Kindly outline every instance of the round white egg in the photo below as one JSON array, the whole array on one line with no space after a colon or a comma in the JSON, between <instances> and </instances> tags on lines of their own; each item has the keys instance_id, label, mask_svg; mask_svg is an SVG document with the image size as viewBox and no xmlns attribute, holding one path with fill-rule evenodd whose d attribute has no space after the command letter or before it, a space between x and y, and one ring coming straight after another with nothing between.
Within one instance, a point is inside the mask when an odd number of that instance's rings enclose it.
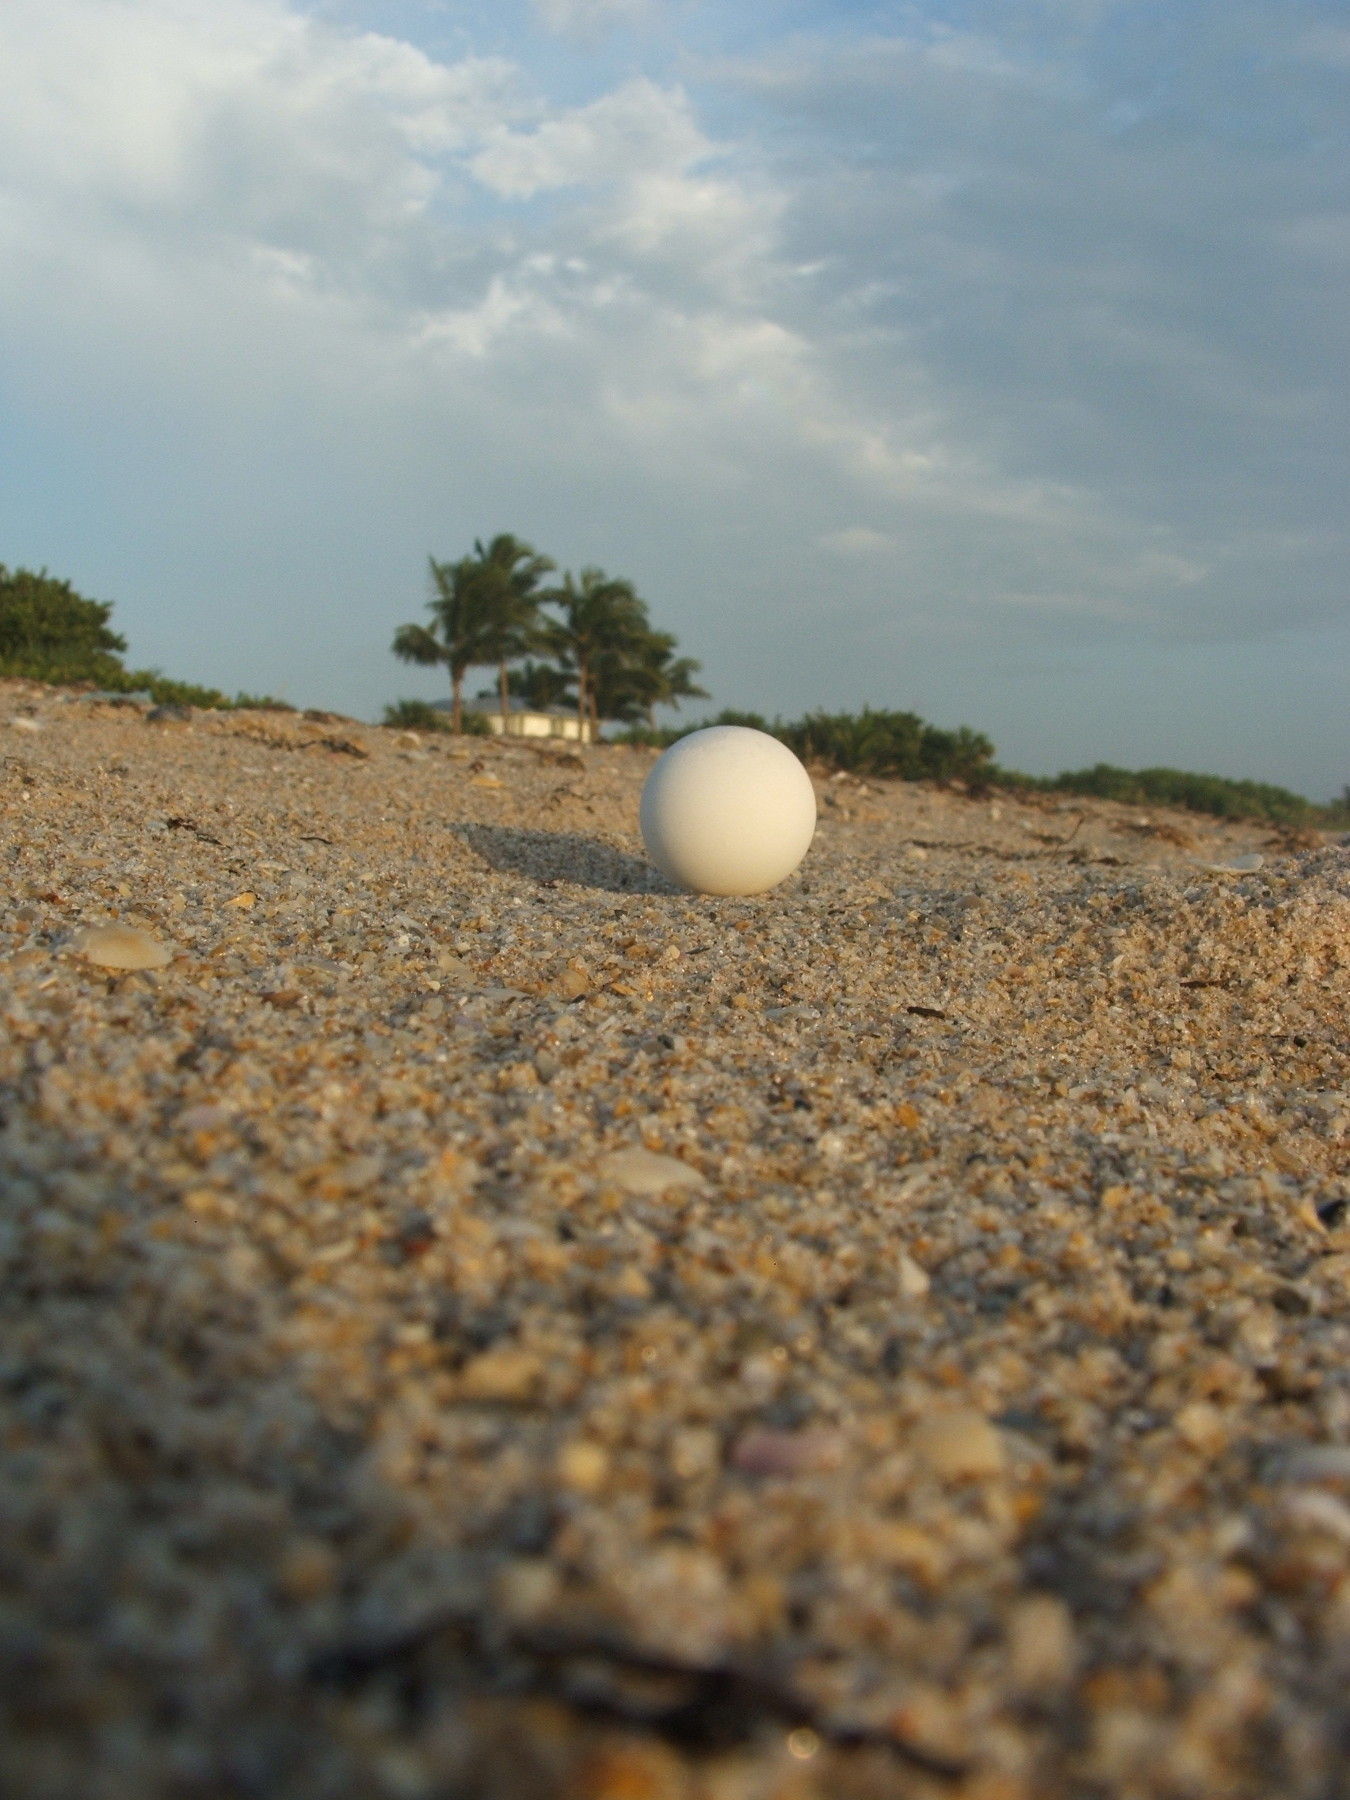
<instances>
[{"instance_id":1,"label":"round white egg","mask_svg":"<svg viewBox=\"0 0 1350 1800\"><path fill-rule=\"evenodd\" d=\"M660 871L682 888L710 895L751 895L777 886L799 866L813 838L817 815L814 787L802 763L784 744L766 733L742 726L711 726L676 741L656 762L644 786L640 806L640 827L649 856Z\"/></svg>"}]
</instances>

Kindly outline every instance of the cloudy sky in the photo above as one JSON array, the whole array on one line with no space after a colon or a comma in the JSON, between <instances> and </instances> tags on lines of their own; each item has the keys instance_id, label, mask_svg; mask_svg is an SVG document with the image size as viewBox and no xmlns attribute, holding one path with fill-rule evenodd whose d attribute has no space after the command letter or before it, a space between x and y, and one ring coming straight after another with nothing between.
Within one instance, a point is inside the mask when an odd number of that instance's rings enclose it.
<instances>
[{"instance_id":1,"label":"cloudy sky","mask_svg":"<svg viewBox=\"0 0 1350 1800\"><path fill-rule=\"evenodd\" d=\"M713 702L796 716L811 707L894 706L988 731L1006 763L1040 773L1102 759L1251 775L1327 799L1350 779L1350 548L1346 499L1350 290L1350 21L1339 0L144 0L2 0L0 21L0 563L49 568L114 607L134 665L373 718L395 696L438 694L438 678L389 656L395 626L424 615L427 562L509 529L559 561L628 576L704 671Z\"/></svg>"}]
</instances>

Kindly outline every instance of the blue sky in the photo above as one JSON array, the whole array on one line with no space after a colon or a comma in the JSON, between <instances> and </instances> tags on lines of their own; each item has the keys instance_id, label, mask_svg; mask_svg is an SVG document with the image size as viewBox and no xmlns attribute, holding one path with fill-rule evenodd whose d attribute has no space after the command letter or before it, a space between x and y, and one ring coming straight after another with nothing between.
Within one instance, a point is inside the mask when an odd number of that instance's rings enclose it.
<instances>
[{"instance_id":1,"label":"blue sky","mask_svg":"<svg viewBox=\"0 0 1350 1800\"><path fill-rule=\"evenodd\" d=\"M0 562L48 567L114 607L136 665L375 718L393 697L437 694L437 676L394 662L389 638L425 606L426 562L510 529L572 569L591 562L630 579L703 668L713 702L796 716L810 707L896 706L989 731L1004 762L1040 773L1091 762L1162 763L1280 782L1325 799L1350 780L1347 464L1350 285L1350 23L1343 6L1284 0L1038 0L930 5L780 0L6 0L0 11L0 258Z\"/></svg>"}]
</instances>

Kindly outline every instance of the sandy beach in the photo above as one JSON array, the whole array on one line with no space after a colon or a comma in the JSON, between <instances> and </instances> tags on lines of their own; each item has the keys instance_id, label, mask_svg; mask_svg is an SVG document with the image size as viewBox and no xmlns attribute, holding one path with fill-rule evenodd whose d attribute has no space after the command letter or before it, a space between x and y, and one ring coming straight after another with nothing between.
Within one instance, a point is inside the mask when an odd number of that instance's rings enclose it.
<instances>
[{"instance_id":1,"label":"sandy beach","mask_svg":"<svg viewBox=\"0 0 1350 1800\"><path fill-rule=\"evenodd\" d=\"M1350 1793L1350 849L1318 835L1057 796L1025 801L820 775L817 839L798 873L771 895L718 901L672 892L644 861L636 810L652 752L414 736L319 714L194 712L178 718L14 681L0 684L0 1433L0 1788L32 1800L1155 1800L1332 1800Z\"/></svg>"}]
</instances>

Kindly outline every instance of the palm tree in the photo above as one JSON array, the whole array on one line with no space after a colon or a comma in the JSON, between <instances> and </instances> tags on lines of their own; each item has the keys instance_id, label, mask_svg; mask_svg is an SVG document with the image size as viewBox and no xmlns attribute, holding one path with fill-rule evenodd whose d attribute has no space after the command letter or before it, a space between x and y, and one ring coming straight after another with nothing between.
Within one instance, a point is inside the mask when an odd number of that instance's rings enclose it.
<instances>
[{"instance_id":1,"label":"palm tree","mask_svg":"<svg viewBox=\"0 0 1350 1800\"><path fill-rule=\"evenodd\" d=\"M496 659L492 609L477 561L466 557L454 563L439 563L429 557L433 593L428 605L433 615L432 627L410 623L397 628L391 650L402 660L424 665L447 664L451 674L452 730L462 731L462 682L468 667Z\"/></svg>"},{"instance_id":2,"label":"palm tree","mask_svg":"<svg viewBox=\"0 0 1350 1800\"><path fill-rule=\"evenodd\" d=\"M500 706L505 731L510 689L507 665L527 654L539 642L539 582L557 565L511 534L499 534L485 548L481 540L475 540L473 575L486 621L480 640L482 660L497 663Z\"/></svg>"},{"instance_id":3,"label":"palm tree","mask_svg":"<svg viewBox=\"0 0 1350 1800\"><path fill-rule=\"evenodd\" d=\"M521 700L532 710L545 712L570 699L574 678L570 672L553 664L526 659L520 667L512 668L508 674L508 690L510 695ZM493 698L496 688L480 690L479 698Z\"/></svg>"},{"instance_id":4,"label":"palm tree","mask_svg":"<svg viewBox=\"0 0 1350 1800\"><path fill-rule=\"evenodd\" d=\"M686 698L709 698L708 692L695 684L692 677L702 670L698 660L686 657L675 657L676 639L668 633L652 632L642 655L639 687L644 690L646 724L654 729L654 713L656 705L669 705L678 709L680 700Z\"/></svg>"},{"instance_id":5,"label":"palm tree","mask_svg":"<svg viewBox=\"0 0 1350 1800\"><path fill-rule=\"evenodd\" d=\"M643 722L654 729L654 712L657 705L677 705L683 697L709 697L692 679L702 666L692 658L675 658L676 640L671 634L648 629L634 642L602 650L595 659L591 682L595 706L601 717L629 724Z\"/></svg>"},{"instance_id":6,"label":"palm tree","mask_svg":"<svg viewBox=\"0 0 1350 1800\"><path fill-rule=\"evenodd\" d=\"M540 643L575 673L578 717L584 737L588 721L595 732L603 716L614 716L603 711L598 677L611 672L616 665L631 664L650 635L646 607L628 580L608 577L598 568L586 567L576 581L568 571L560 587L540 596L544 603L557 608L560 616L547 622L540 634Z\"/></svg>"}]
</instances>

